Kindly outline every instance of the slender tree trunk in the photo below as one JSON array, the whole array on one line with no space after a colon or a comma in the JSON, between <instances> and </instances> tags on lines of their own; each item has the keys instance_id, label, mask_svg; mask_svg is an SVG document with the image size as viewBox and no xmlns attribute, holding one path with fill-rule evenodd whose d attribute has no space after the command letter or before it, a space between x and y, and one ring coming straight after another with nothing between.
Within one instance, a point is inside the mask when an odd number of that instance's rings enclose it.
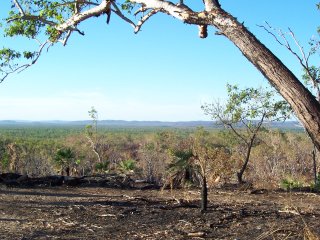
<instances>
[{"instance_id":1,"label":"slender tree trunk","mask_svg":"<svg viewBox=\"0 0 320 240\"><path fill-rule=\"evenodd\" d=\"M68 165L65 170L66 172L66 174L69 178L70 174L70 167Z\"/></svg>"},{"instance_id":2,"label":"slender tree trunk","mask_svg":"<svg viewBox=\"0 0 320 240\"><path fill-rule=\"evenodd\" d=\"M86 135L87 138L89 143L90 143L90 146L92 150L97 157L98 158L98 162L100 163L102 162L101 157L99 153L96 148L96 142L94 142L90 136Z\"/></svg>"},{"instance_id":3,"label":"slender tree trunk","mask_svg":"<svg viewBox=\"0 0 320 240\"><path fill-rule=\"evenodd\" d=\"M248 145L247 143L247 150L245 160L239 172L237 172L237 175L238 183L241 184L243 183L243 175L246 169L249 162L251 151L255 137L254 138L253 137Z\"/></svg>"},{"instance_id":4,"label":"slender tree trunk","mask_svg":"<svg viewBox=\"0 0 320 240\"><path fill-rule=\"evenodd\" d=\"M205 175L202 177L202 181L201 198L201 212L205 212L207 209L208 200L208 196L207 181Z\"/></svg>"},{"instance_id":5,"label":"slender tree trunk","mask_svg":"<svg viewBox=\"0 0 320 240\"><path fill-rule=\"evenodd\" d=\"M317 150L315 146L314 147L314 148L312 152L313 165L314 181L315 187L318 183L317 170Z\"/></svg>"},{"instance_id":6,"label":"slender tree trunk","mask_svg":"<svg viewBox=\"0 0 320 240\"><path fill-rule=\"evenodd\" d=\"M247 147L247 151L245 160L243 165L239 172L237 173L238 183L241 184L243 183L243 175L246 169L249 162L250 157L252 148L258 132L259 132L262 125L264 121L266 114L267 113L264 113L260 121L257 126L257 127L254 131L253 135L252 135L249 143L246 142Z\"/></svg>"},{"instance_id":7,"label":"slender tree trunk","mask_svg":"<svg viewBox=\"0 0 320 240\"><path fill-rule=\"evenodd\" d=\"M222 9L220 8L215 8L211 11L203 14L197 13L189 13L184 19L185 23L198 24L209 24L214 26L220 31L219 34L224 36L234 43L248 60L262 73L292 107L296 115L304 126L318 150L320 150L320 104L316 99L290 70L264 45L242 24L237 21L234 17Z\"/></svg>"}]
</instances>

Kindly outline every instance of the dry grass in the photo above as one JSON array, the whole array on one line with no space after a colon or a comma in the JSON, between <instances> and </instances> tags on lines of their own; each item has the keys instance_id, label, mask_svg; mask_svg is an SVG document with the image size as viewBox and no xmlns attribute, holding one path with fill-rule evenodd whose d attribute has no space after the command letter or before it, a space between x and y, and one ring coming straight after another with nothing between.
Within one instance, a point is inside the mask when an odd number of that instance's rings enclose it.
<instances>
[{"instance_id":1,"label":"dry grass","mask_svg":"<svg viewBox=\"0 0 320 240\"><path fill-rule=\"evenodd\" d=\"M302 225L298 224L303 228L301 233L299 233L290 231L287 226L277 226L273 225L269 227L269 230L264 232L254 240L258 240L275 239L284 240L291 239L295 239L295 237L303 238L305 240L320 240L320 238L312 229L305 220L298 208L294 206L291 197L290 198L290 206L286 205L283 210L279 210L279 212L286 213L294 215L297 215L301 220Z\"/></svg>"},{"instance_id":2,"label":"dry grass","mask_svg":"<svg viewBox=\"0 0 320 240\"><path fill-rule=\"evenodd\" d=\"M268 231L264 232L259 236L256 238L254 239L257 240L261 240L270 239L271 236L274 240L274 236L277 232L282 231L282 230L278 228L276 229L272 229ZM290 235L291 237L291 233L288 234L288 235L283 238L283 239L287 239Z\"/></svg>"},{"instance_id":3,"label":"dry grass","mask_svg":"<svg viewBox=\"0 0 320 240\"><path fill-rule=\"evenodd\" d=\"M314 233L312 231L308 226L305 226L304 231L304 240L320 240L319 236L318 236Z\"/></svg>"}]
</instances>

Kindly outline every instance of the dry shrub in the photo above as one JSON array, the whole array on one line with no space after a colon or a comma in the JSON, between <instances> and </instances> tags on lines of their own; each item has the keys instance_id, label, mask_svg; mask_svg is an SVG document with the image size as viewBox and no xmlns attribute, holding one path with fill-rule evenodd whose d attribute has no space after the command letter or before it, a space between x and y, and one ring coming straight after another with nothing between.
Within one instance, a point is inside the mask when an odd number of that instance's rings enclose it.
<instances>
[{"instance_id":1,"label":"dry shrub","mask_svg":"<svg viewBox=\"0 0 320 240\"><path fill-rule=\"evenodd\" d=\"M234 162L231 157L231 154L227 149L223 148L217 148L215 153L214 160L209 162L209 170L207 174L208 186L209 187L213 187L218 185L222 185L230 181L234 173Z\"/></svg>"},{"instance_id":2,"label":"dry shrub","mask_svg":"<svg viewBox=\"0 0 320 240\"><path fill-rule=\"evenodd\" d=\"M304 133L293 133L287 132L285 133L277 131L270 131L261 135L260 136L261 140L259 144L255 146L252 152L250 164L247 176L250 181L254 182L256 187L273 188L277 188L282 180L287 178L291 178L301 182L309 182L312 178L312 155L311 157L312 146L311 142Z\"/></svg>"},{"instance_id":3,"label":"dry shrub","mask_svg":"<svg viewBox=\"0 0 320 240\"><path fill-rule=\"evenodd\" d=\"M142 145L140 150L138 154L139 157L138 166L141 170L142 174L142 177L151 183L161 184L163 175L165 172L165 168L167 164L168 160L168 156L166 152L160 151L158 150L153 142L147 142Z\"/></svg>"}]
</instances>

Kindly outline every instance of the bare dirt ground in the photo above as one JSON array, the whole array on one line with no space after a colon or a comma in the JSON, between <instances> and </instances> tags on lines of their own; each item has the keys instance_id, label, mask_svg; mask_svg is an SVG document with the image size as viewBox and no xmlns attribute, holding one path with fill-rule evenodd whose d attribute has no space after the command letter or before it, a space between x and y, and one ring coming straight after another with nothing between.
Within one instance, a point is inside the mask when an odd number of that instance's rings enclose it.
<instances>
[{"instance_id":1,"label":"bare dirt ground","mask_svg":"<svg viewBox=\"0 0 320 240\"><path fill-rule=\"evenodd\" d=\"M257 192L219 189L211 190L209 194L209 208L207 212L202 214L199 210L199 190L163 190L125 190L113 188L87 187L69 187L65 186L44 188L13 188L2 186L0 190L0 239L233 239L260 239L318 239L316 238L306 238L312 233L320 236L320 195L312 193L292 193L267 191Z\"/></svg>"}]
</instances>

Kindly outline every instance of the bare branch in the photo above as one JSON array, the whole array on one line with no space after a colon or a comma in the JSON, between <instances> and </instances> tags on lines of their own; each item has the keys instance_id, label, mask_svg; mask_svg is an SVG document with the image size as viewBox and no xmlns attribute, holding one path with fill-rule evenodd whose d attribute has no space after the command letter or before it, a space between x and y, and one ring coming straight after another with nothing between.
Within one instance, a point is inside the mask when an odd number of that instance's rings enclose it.
<instances>
[{"instance_id":1,"label":"bare branch","mask_svg":"<svg viewBox=\"0 0 320 240\"><path fill-rule=\"evenodd\" d=\"M263 28L268 34L272 35L277 42L282 46L283 46L289 50L299 61L301 65L305 68L306 67L305 64L304 59L299 56L291 47L284 33L280 30L278 34L283 39L285 43L281 42L278 38L271 30L276 31L275 29L274 29L266 22L267 25L269 29L268 29L264 26L258 25L258 26ZM295 42L299 48L299 49L303 51L303 49L299 44L295 38L294 40ZM291 36L294 36L293 32L289 29L291 33L290 32ZM303 54L304 56L304 51Z\"/></svg>"},{"instance_id":2,"label":"bare branch","mask_svg":"<svg viewBox=\"0 0 320 240\"><path fill-rule=\"evenodd\" d=\"M282 46L283 46L289 50L297 59L298 57L299 62L303 65L304 65L303 60L291 47L283 32L280 30L278 34L283 39L285 43L281 42L275 34L271 31L268 29L275 30L276 29L271 28L271 27L266 21L267 26L268 24L269 29L265 28L267 27L259 25L258 26L263 28L268 34L272 35L277 42Z\"/></svg>"},{"instance_id":3,"label":"bare branch","mask_svg":"<svg viewBox=\"0 0 320 240\"><path fill-rule=\"evenodd\" d=\"M151 0L129 0L134 3L140 4L146 8L153 9L158 9L162 12L166 13L184 22L186 18L188 18L190 15L190 9L183 8L181 4L181 6L178 6L169 1Z\"/></svg>"},{"instance_id":4,"label":"bare branch","mask_svg":"<svg viewBox=\"0 0 320 240\"><path fill-rule=\"evenodd\" d=\"M294 32L289 28L289 32L296 45L299 49L303 59L307 67L308 64L308 61L304 50L303 48L298 41L295 36Z\"/></svg>"},{"instance_id":5,"label":"bare branch","mask_svg":"<svg viewBox=\"0 0 320 240\"><path fill-rule=\"evenodd\" d=\"M113 6L115 10L111 10L122 19L127 22L134 28L136 27L136 26L133 21L132 21L123 14L122 13L120 9L118 7L114 2L112 2L112 6Z\"/></svg>"},{"instance_id":6,"label":"bare branch","mask_svg":"<svg viewBox=\"0 0 320 240\"><path fill-rule=\"evenodd\" d=\"M0 72L3 72L4 76L0 78L0 83L1 83L7 78L10 73L2 71L1 69Z\"/></svg>"},{"instance_id":7,"label":"bare branch","mask_svg":"<svg viewBox=\"0 0 320 240\"><path fill-rule=\"evenodd\" d=\"M74 10L75 14L78 14L80 12L80 8L78 0L76 0L74 4Z\"/></svg>"},{"instance_id":8,"label":"bare branch","mask_svg":"<svg viewBox=\"0 0 320 240\"><path fill-rule=\"evenodd\" d=\"M57 25L56 28L59 31L63 32L67 30L76 30L75 26L81 22L91 17L100 15L100 14L104 13L108 5L109 0L103 0L99 5L90 9L86 11L75 14L64 22L64 23Z\"/></svg>"},{"instance_id":9,"label":"bare branch","mask_svg":"<svg viewBox=\"0 0 320 240\"><path fill-rule=\"evenodd\" d=\"M247 130L248 134L251 133L252 133L252 131L251 127L247 124L245 119L241 118L243 119L240 120L243 125L244 125Z\"/></svg>"},{"instance_id":10,"label":"bare branch","mask_svg":"<svg viewBox=\"0 0 320 240\"><path fill-rule=\"evenodd\" d=\"M270 25L268 23L267 21L266 23L268 27L267 29L266 26L262 25L257 25L257 26L262 28L269 34L273 37L274 37L274 38L281 46L285 46L284 45L278 38L271 30L275 30L273 29L272 29Z\"/></svg>"},{"instance_id":11,"label":"bare branch","mask_svg":"<svg viewBox=\"0 0 320 240\"><path fill-rule=\"evenodd\" d=\"M24 16L25 14L25 13L22 8L19 2L17 1L19 0L13 0L14 4L18 9L21 15Z\"/></svg>"},{"instance_id":12,"label":"bare branch","mask_svg":"<svg viewBox=\"0 0 320 240\"><path fill-rule=\"evenodd\" d=\"M217 0L203 0L204 6L205 4L205 9L206 11L210 11L215 8L219 8L221 7L219 1Z\"/></svg>"},{"instance_id":13,"label":"bare branch","mask_svg":"<svg viewBox=\"0 0 320 240\"><path fill-rule=\"evenodd\" d=\"M225 125L229 127L234 133L236 136L237 136L243 141L247 144L247 140L235 129L231 123L225 123Z\"/></svg>"},{"instance_id":14,"label":"bare branch","mask_svg":"<svg viewBox=\"0 0 320 240\"><path fill-rule=\"evenodd\" d=\"M135 16L139 14L139 13L143 13L149 10L151 8L145 8L147 7L143 6L142 7L135 11L133 15Z\"/></svg>"},{"instance_id":15,"label":"bare branch","mask_svg":"<svg viewBox=\"0 0 320 240\"><path fill-rule=\"evenodd\" d=\"M212 11L214 9L220 8L219 2L214 0L204 0L205 6L205 12L196 13L181 1L180 0L178 4L174 4L169 1L155 0L131 0L131 2L137 3L143 6L135 12L135 16L139 13L145 13L147 10L152 9L147 15L143 16L137 25L135 29L135 34L140 30L142 25L152 16L156 13L161 12L168 14L186 23L199 25L199 38L206 38L208 35L207 28L207 24L209 17L208 18L209 13L215 15Z\"/></svg>"},{"instance_id":16,"label":"bare branch","mask_svg":"<svg viewBox=\"0 0 320 240\"><path fill-rule=\"evenodd\" d=\"M71 35L72 31L70 29L67 33L66 37L62 40L58 41L61 42L64 47L66 45L68 40Z\"/></svg>"},{"instance_id":17,"label":"bare branch","mask_svg":"<svg viewBox=\"0 0 320 240\"><path fill-rule=\"evenodd\" d=\"M317 91L318 95L317 98L319 102L320 100L320 90L319 86L318 79L314 79L314 77L310 71L309 60L309 59L311 55L311 51L310 50L307 56L306 54L303 47L301 46L299 42L296 38L294 33L289 27L289 32L296 45L299 49L302 56L302 60L301 57L298 58L300 62L300 64L305 70L307 74L311 80L313 84L313 86Z\"/></svg>"},{"instance_id":18,"label":"bare branch","mask_svg":"<svg viewBox=\"0 0 320 240\"><path fill-rule=\"evenodd\" d=\"M272 28L266 21L266 23L268 27L267 29L265 26L258 25L258 26L263 28L267 33L274 37L275 40L282 46L283 46L297 58L300 64L306 72L313 84L313 86L317 91L318 95L317 97L319 101L320 99L320 89L318 83L318 79L315 79L310 71L309 60L310 55L311 57L311 53L310 51L307 55L305 52L303 48L299 42L296 38L294 33L289 27L289 34L298 48L300 52L301 56L296 52L293 50L286 37L284 33L280 30L278 32L279 36L283 39L284 43L278 39L278 37L271 31L276 31L276 29Z\"/></svg>"},{"instance_id":19,"label":"bare branch","mask_svg":"<svg viewBox=\"0 0 320 240\"><path fill-rule=\"evenodd\" d=\"M140 20L137 24L134 30L134 33L138 33L140 30L143 24L151 17L160 11L160 9L155 9L153 10L152 10L140 19Z\"/></svg>"}]
</instances>

